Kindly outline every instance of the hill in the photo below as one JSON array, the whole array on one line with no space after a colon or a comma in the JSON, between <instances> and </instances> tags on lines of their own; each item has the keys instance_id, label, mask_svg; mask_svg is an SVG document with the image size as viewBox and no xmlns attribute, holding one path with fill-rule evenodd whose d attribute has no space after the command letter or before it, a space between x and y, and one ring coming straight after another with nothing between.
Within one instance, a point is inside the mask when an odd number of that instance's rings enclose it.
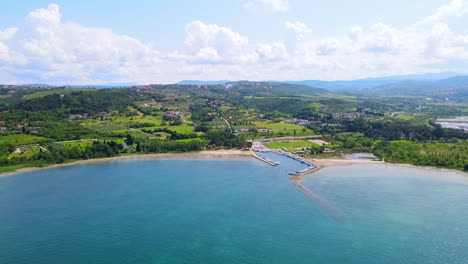
<instances>
[{"instance_id":1,"label":"hill","mask_svg":"<svg viewBox=\"0 0 468 264\"><path fill-rule=\"evenodd\" d=\"M363 94L388 95L413 96L424 96L429 98L446 99L456 101L468 101L468 76L457 76L449 78L435 81L404 81L383 85L376 87L358 90L354 93Z\"/></svg>"}]
</instances>

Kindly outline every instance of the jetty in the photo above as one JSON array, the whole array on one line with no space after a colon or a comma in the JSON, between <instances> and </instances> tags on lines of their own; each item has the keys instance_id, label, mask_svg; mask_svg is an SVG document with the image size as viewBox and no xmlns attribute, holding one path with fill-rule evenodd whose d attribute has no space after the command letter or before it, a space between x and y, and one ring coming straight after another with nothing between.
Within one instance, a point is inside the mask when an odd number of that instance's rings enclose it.
<instances>
[{"instance_id":1,"label":"jetty","mask_svg":"<svg viewBox=\"0 0 468 264\"><path fill-rule=\"evenodd\" d=\"M272 166L276 166L280 164L279 163L271 160L265 157L263 157L259 155L255 151L251 149L252 156L259 160L268 164Z\"/></svg>"},{"instance_id":2,"label":"jetty","mask_svg":"<svg viewBox=\"0 0 468 264\"><path fill-rule=\"evenodd\" d=\"M327 212L327 214L337 221L344 221L344 215L336 208L325 199L321 197L305 186L301 183L305 176L319 170L320 166L314 163L310 160L289 152L284 150L272 149L265 148L262 144L257 143L252 151L252 155L256 158L273 166L279 165L278 164L274 165L271 160L264 158L259 156L256 152L271 152L288 157L304 164L307 165L307 168L296 172L290 172L289 175L290 175L289 179L293 185L306 195L310 199L317 204Z\"/></svg>"}]
</instances>

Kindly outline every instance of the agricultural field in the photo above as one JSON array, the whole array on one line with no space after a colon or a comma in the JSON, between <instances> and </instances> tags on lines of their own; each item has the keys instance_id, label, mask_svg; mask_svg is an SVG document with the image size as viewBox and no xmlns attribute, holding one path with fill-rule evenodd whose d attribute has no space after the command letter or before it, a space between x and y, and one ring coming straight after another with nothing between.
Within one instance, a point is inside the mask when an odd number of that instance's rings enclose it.
<instances>
[{"instance_id":1,"label":"agricultural field","mask_svg":"<svg viewBox=\"0 0 468 264\"><path fill-rule=\"evenodd\" d=\"M28 94L24 96L23 97L24 100L29 100L44 97L49 95L60 94L69 94L74 92L85 91L95 91L95 89L83 88L67 88L65 89L54 89L43 91L39 91L34 93Z\"/></svg>"},{"instance_id":2,"label":"agricultural field","mask_svg":"<svg viewBox=\"0 0 468 264\"><path fill-rule=\"evenodd\" d=\"M284 148L288 150L290 152L301 150L304 148L310 148L314 146L320 146L311 142L307 141L303 140L305 141L282 142L269 142L264 144L266 148L276 149L280 149Z\"/></svg>"},{"instance_id":3,"label":"agricultural field","mask_svg":"<svg viewBox=\"0 0 468 264\"><path fill-rule=\"evenodd\" d=\"M274 123L266 121L255 121L257 122L253 122L253 123L257 129L264 128L269 129L276 135L284 135L299 136L314 135L313 131L303 126L298 125L294 124L278 123Z\"/></svg>"},{"instance_id":4,"label":"agricultural field","mask_svg":"<svg viewBox=\"0 0 468 264\"><path fill-rule=\"evenodd\" d=\"M10 145L17 146L33 144L38 144L48 142L52 140L47 138L28 134L13 134L15 135L10 135L0 136L0 145Z\"/></svg>"}]
</instances>

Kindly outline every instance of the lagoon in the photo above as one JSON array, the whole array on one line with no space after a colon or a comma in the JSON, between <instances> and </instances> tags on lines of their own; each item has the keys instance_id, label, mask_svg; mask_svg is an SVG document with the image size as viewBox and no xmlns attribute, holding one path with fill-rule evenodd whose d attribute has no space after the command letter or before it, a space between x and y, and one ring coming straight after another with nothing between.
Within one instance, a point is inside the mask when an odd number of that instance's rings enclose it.
<instances>
[{"instance_id":1,"label":"lagoon","mask_svg":"<svg viewBox=\"0 0 468 264\"><path fill-rule=\"evenodd\" d=\"M302 164L282 156L269 154L273 160L280 162L280 166L273 167L247 157L148 160L87 164L21 173L13 176L0 178L0 263L284 263L438 263L451 264L468 263L468 177L458 173L383 164L359 164L327 167L305 178L302 184L333 206L344 217L337 219L328 214L325 209L298 190L288 179L288 172L304 168Z\"/></svg>"}]
</instances>

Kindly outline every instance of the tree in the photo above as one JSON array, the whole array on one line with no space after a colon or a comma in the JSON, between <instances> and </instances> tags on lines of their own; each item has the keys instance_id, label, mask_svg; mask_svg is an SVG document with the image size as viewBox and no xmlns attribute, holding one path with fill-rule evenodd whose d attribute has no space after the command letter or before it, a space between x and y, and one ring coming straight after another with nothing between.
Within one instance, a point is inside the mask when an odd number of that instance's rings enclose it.
<instances>
[{"instance_id":1,"label":"tree","mask_svg":"<svg viewBox=\"0 0 468 264\"><path fill-rule=\"evenodd\" d=\"M465 164L464 166L464 170L467 171L468 171L468 164Z\"/></svg>"},{"instance_id":2,"label":"tree","mask_svg":"<svg viewBox=\"0 0 468 264\"><path fill-rule=\"evenodd\" d=\"M138 142L136 148L136 150L137 152L141 152L141 146L140 142Z\"/></svg>"},{"instance_id":3,"label":"tree","mask_svg":"<svg viewBox=\"0 0 468 264\"><path fill-rule=\"evenodd\" d=\"M132 138L131 134L127 134L126 139L128 147L129 146L133 145L134 141L133 136Z\"/></svg>"}]
</instances>

